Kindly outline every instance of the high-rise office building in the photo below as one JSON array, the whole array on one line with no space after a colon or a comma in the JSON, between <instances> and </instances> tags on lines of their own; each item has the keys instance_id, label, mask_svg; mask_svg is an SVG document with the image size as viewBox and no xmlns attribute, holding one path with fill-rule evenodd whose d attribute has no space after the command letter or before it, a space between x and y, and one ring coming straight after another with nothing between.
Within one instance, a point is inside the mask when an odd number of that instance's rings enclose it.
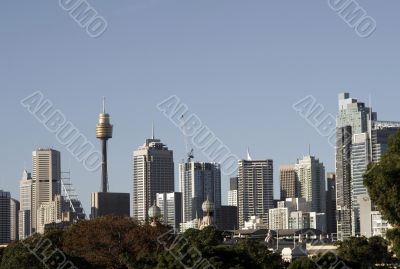
<instances>
[{"instance_id":1,"label":"high-rise office building","mask_svg":"<svg viewBox=\"0 0 400 269\"><path fill-rule=\"evenodd\" d=\"M336 214L336 174L332 172L328 173L327 174L327 181L326 202L326 212L327 232L329 236L330 236L337 233Z\"/></svg>"},{"instance_id":2,"label":"high-rise office building","mask_svg":"<svg viewBox=\"0 0 400 269\"><path fill-rule=\"evenodd\" d=\"M358 134L367 133L371 130L371 121L376 120L377 115L372 110L363 103L356 100L350 97L349 93L341 93L339 96L339 110L337 115L336 144L336 170L337 214L337 227L338 239L342 240L347 238L359 230L358 212L353 207L357 205L353 201L357 200L353 194L352 189L358 190L360 179L359 174L364 170L366 166L365 162L360 161L364 157L362 153L364 148L361 136L356 138ZM355 145L353 150L353 141L361 142ZM358 158L358 161L352 161L352 157ZM352 174L356 176L355 182L352 176ZM367 138L364 143L368 143Z\"/></svg>"},{"instance_id":3,"label":"high-rise office building","mask_svg":"<svg viewBox=\"0 0 400 269\"><path fill-rule=\"evenodd\" d=\"M161 217L163 221L163 224L172 227L178 233L180 228L180 224L182 221L182 193L178 192L172 192L170 193L156 193L156 205L160 208L161 212Z\"/></svg>"},{"instance_id":4,"label":"high-rise office building","mask_svg":"<svg viewBox=\"0 0 400 269\"><path fill-rule=\"evenodd\" d=\"M11 240L11 211L10 207L11 203L11 196L9 192L4 191L0 189L0 244L6 244L10 242Z\"/></svg>"},{"instance_id":5,"label":"high-rise office building","mask_svg":"<svg viewBox=\"0 0 400 269\"><path fill-rule=\"evenodd\" d=\"M300 187L296 174L295 166L293 165L282 165L280 168L280 192L281 200L285 200L287 198L291 198L300 197Z\"/></svg>"},{"instance_id":6,"label":"high-rise office building","mask_svg":"<svg viewBox=\"0 0 400 269\"><path fill-rule=\"evenodd\" d=\"M19 240L19 217L20 203L18 200L11 198L10 201L10 240L13 241Z\"/></svg>"},{"instance_id":7,"label":"high-rise office building","mask_svg":"<svg viewBox=\"0 0 400 269\"><path fill-rule=\"evenodd\" d=\"M367 194L367 189L364 185L363 180L363 176L367 169L367 166L370 161L370 141L369 137L368 132L363 133L354 134L352 139L351 154L351 186L352 208L352 236L360 235L360 210L357 197L364 194Z\"/></svg>"},{"instance_id":8,"label":"high-rise office building","mask_svg":"<svg viewBox=\"0 0 400 269\"><path fill-rule=\"evenodd\" d=\"M351 236L352 232L351 207L351 141L351 126L341 127L336 129L336 168L336 208L337 236L338 240L343 240Z\"/></svg>"},{"instance_id":9,"label":"high-rise office building","mask_svg":"<svg viewBox=\"0 0 400 269\"><path fill-rule=\"evenodd\" d=\"M363 103L351 98L348 93L339 94L339 112L337 118L337 154L336 158L337 176L337 194L338 202L337 206L338 224L338 239L342 240L349 236L349 229L354 237L361 234L360 228L361 222L359 201L358 197L367 194L367 190L363 183L363 176L367 169L368 164L372 162L378 162L381 156L387 148L387 143L388 137L396 132L400 126L400 122L377 121L377 112L372 112L372 108L368 107ZM348 208L350 208L350 222L349 218ZM343 138L346 138L345 143ZM350 192L350 198L348 197ZM346 205L343 202L343 198Z\"/></svg>"},{"instance_id":10,"label":"high-rise office building","mask_svg":"<svg viewBox=\"0 0 400 269\"><path fill-rule=\"evenodd\" d=\"M32 221L32 232L36 232L37 226L37 212L41 204L47 202L52 202L55 196L61 193L61 167L60 152L53 149L38 149L32 153L33 160L32 167L33 168L32 173L33 186L32 197L32 207L31 211Z\"/></svg>"},{"instance_id":11,"label":"high-rise office building","mask_svg":"<svg viewBox=\"0 0 400 269\"><path fill-rule=\"evenodd\" d=\"M238 206L238 177L233 177L231 178L230 179L230 188L228 192L228 206Z\"/></svg>"},{"instance_id":12,"label":"high-rise office building","mask_svg":"<svg viewBox=\"0 0 400 269\"><path fill-rule=\"evenodd\" d=\"M192 162L183 163L179 164L179 189L182 194L183 212L183 217L182 222L184 223L192 221L194 219L203 217L202 203L208 198L210 202L214 203L215 210L215 214L218 214L218 210L221 206L221 171L220 164L216 163L196 162L192 161Z\"/></svg>"},{"instance_id":13,"label":"high-rise office building","mask_svg":"<svg viewBox=\"0 0 400 269\"><path fill-rule=\"evenodd\" d=\"M317 159L313 156L306 156L302 159L297 161L295 165L295 170L296 176L300 186L300 197L305 198L308 203L310 203L312 213L313 212L324 213L326 212L325 181L325 168L323 164Z\"/></svg>"},{"instance_id":14,"label":"high-rise office building","mask_svg":"<svg viewBox=\"0 0 400 269\"><path fill-rule=\"evenodd\" d=\"M31 224L32 220L31 212L33 205L33 198L32 200L33 192L33 181L30 173L25 170L24 169L22 178L19 183L20 185L20 205L19 218L18 216L19 222L19 239L23 240L30 236L32 232L32 228Z\"/></svg>"},{"instance_id":15,"label":"high-rise office building","mask_svg":"<svg viewBox=\"0 0 400 269\"><path fill-rule=\"evenodd\" d=\"M140 221L147 221L148 219L147 213L149 208L156 200L156 193L169 193L174 192L174 172L173 151L168 149L166 145L162 143L160 139L154 139L154 131L152 137L152 138L145 141L144 145L138 148L133 154L133 198L132 202L133 208L133 217Z\"/></svg>"},{"instance_id":16,"label":"high-rise office building","mask_svg":"<svg viewBox=\"0 0 400 269\"><path fill-rule=\"evenodd\" d=\"M243 228L246 221L249 221L252 216L258 217L262 220L263 224L268 225L269 213L269 209L272 209L274 201L273 194L273 160L240 160L239 163L238 189L239 199L238 205L239 217L239 227Z\"/></svg>"}]
</instances>

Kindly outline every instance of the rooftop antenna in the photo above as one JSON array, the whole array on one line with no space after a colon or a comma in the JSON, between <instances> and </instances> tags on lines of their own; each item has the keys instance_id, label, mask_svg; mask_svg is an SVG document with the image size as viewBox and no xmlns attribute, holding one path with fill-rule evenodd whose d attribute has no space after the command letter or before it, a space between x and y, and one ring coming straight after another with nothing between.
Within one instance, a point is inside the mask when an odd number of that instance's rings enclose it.
<instances>
[{"instance_id":1,"label":"rooftop antenna","mask_svg":"<svg viewBox=\"0 0 400 269\"><path fill-rule=\"evenodd\" d=\"M311 156L311 145L310 143L308 148L309 156Z\"/></svg>"},{"instance_id":2,"label":"rooftop antenna","mask_svg":"<svg viewBox=\"0 0 400 269\"><path fill-rule=\"evenodd\" d=\"M105 113L105 96L103 96L102 104L103 106L103 111L102 109L104 115Z\"/></svg>"},{"instance_id":3,"label":"rooftop antenna","mask_svg":"<svg viewBox=\"0 0 400 269\"><path fill-rule=\"evenodd\" d=\"M152 123L152 139L155 139L154 130L154 120Z\"/></svg>"}]
</instances>

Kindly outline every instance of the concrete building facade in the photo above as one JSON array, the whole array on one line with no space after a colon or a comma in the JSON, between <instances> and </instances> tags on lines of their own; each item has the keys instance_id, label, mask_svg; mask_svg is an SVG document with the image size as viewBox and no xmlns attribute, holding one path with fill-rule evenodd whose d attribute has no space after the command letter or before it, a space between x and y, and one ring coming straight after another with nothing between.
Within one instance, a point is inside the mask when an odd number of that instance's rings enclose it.
<instances>
[{"instance_id":1,"label":"concrete building facade","mask_svg":"<svg viewBox=\"0 0 400 269\"><path fill-rule=\"evenodd\" d=\"M174 192L174 171L173 152L166 145L162 143L160 139L155 139L154 136L150 139L146 139L145 144L137 149L133 154L133 195L132 199L133 217L139 221L148 221L147 211L156 199L156 193L169 193Z\"/></svg>"}]
</instances>

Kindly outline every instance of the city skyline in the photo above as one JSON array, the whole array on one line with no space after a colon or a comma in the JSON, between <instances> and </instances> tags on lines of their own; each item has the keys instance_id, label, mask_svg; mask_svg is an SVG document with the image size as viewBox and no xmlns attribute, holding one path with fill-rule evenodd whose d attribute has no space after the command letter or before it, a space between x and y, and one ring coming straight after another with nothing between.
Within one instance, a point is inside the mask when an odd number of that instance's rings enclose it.
<instances>
[{"instance_id":1,"label":"city skyline","mask_svg":"<svg viewBox=\"0 0 400 269\"><path fill-rule=\"evenodd\" d=\"M400 42L395 11L400 7L399 1L389 0L384 6L374 2L363 3L363 7L378 21L377 31L368 38L359 38L324 1L316 3L255 1L250 8L247 3L235 1L184 3L158 1L133 3L125 0L116 5L101 0L96 2L96 8L109 22L109 29L99 39L91 39L57 4L27 3L23 10L15 1L5 1L0 13L1 55L0 70L2 74L0 81L3 97L1 101L0 114L13 116L3 118L5 126L9 126L0 144L8 154L2 161L3 172L0 176L0 184L15 196L18 192L18 181L24 168L30 169L30 152L36 148L52 146L62 152L64 169L71 170L71 178L86 209L88 209L90 192L100 190L98 173L89 172L67 152L47 130L19 104L21 100L38 89L100 150L100 146L93 133L94 123L97 119L101 97L106 95L115 130L113 139L109 141L111 151L108 156L110 185L110 191L131 191L131 154L151 132L151 121L155 123L156 133L174 152L176 164L187 155L181 132L157 110L156 105L173 94L182 99L238 157L245 158L247 146L256 159L273 159L276 165L289 163L307 153L309 143L313 153L323 161L327 171L334 171L334 151L326 140L293 111L292 104L309 95L314 96L327 112L335 116L337 109L337 93L347 91L366 103L371 95L373 108L379 111L380 118L397 120L393 110L400 95L396 89L400 79L397 75L399 58L398 49ZM226 204L229 176L222 176L222 201ZM195 156L197 161L209 161L198 151ZM274 183L279 182L279 171L274 169ZM275 183L275 198L280 193ZM178 176L175 166L175 185ZM180 14L191 14L190 19ZM291 147L282 147L289 142Z\"/></svg>"},{"instance_id":2,"label":"city skyline","mask_svg":"<svg viewBox=\"0 0 400 269\"><path fill-rule=\"evenodd\" d=\"M0 105L1 124L0 159L0 268L72 267L77 268L270 268L327 267L354 268L397 267L400 262L400 173L400 118L398 111L400 58L399 1L328 0L324 1L206 0L199 1L125 0L116 1L98 0L21 1L3 0L0 5Z\"/></svg>"},{"instance_id":3,"label":"city skyline","mask_svg":"<svg viewBox=\"0 0 400 269\"><path fill-rule=\"evenodd\" d=\"M227 199L227 195L229 188L229 179L227 179L227 175L226 175L222 173L222 177L223 179L221 183L221 189L222 189L221 193L223 198L222 200L222 204L227 205L228 203ZM279 168L275 168L273 172L274 174L274 199L279 199L280 195L279 176ZM173 191L179 191L179 182L177 182L179 179L179 174L180 173L175 170L179 170L179 164L185 159L183 158L177 163L175 159L180 157L175 157L174 159L175 181L175 190ZM90 208L85 206L89 203L87 197L82 197L78 188L78 194L87 211L89 212L91 211L86 208ZM60 148L54 147L50 147L61 152L65 150L61 144ZM154 127L154 122L153 125L148 127L151 127L151 132L152 132L151 136L154 136L155 128L158 126ZM69 158L70 161L74 159L74 157L72 156L67 156L71 154L68 152L64 154ZM331 169L326 169L326 173L335 171L334 167ZM74 171L62 168L62 172L67 171L74 173ZM76 182L74 178L72 178L72 180L75 184L79 186L80 182ZM302 158L299 156L309 156L305 153L302 155L297 156L297 160L298 159ZM200 150L196 149L196 153L200 153L200 155L204 155ZM99 171L101 174L101 169L96 170L93 174L97 174ZM29 169L27 170L31 171L31 168L27 168L26 164L24 169ZM10 191L15 199L16 195L11 191ZM309 143L308 148L310 154L310 144ZM272 159L275 159L274 156L271 156ZM196 160L201 162L197 157ZM314 127L310 126L311 130ZM296 158L296 156L295 155L292 159ZM206 160L208 158L202 157ZM277 165L284 165L281 163ZM313 155L318 156L317 154L313 154ZM176 150L172 149L170 150L174 151ZM244 157L240 159L246 159ZM261 160L263 159L261 158L257 158ZM331 166L328 163L328 167ZM63 168L66 165L62 165ZM237 174L231 174L237 176ZM330 145L327 142L328 146ZM150 137L149 135L146 137ZM311 149L312 151L312 147L311 145ZM13 188L9 188L7 189L11 189ZM40 149L41 147L37 148ZM155 129L158 130L160 129Z\"/></svg>"}]
</instances>

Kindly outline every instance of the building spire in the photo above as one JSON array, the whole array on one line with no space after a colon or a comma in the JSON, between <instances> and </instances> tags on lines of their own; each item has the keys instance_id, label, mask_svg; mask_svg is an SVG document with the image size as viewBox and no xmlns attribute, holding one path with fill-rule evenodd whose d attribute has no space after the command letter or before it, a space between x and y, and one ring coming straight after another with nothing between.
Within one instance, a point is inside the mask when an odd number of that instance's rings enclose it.
<instances>
[{"instance_id":1,"label":"building spire","mask_svg":"<svg viewBox=\"0 0 400 269\"><path fill-rule=\"evenodd\" d=\"M253 160L252 159L249 152L249 147L247 147L247 160L249 161Z\"/></svg>"},{"instance_id":2,"label":"building spire","mask_svg":"<svg viewBox=\"0 0 400 269\"><path fill-rule=\"evenodd\" d=\"M103 96L103 102L102 100L103 110L102 109L103 113L104 115L105 113L105 96Z\"/></svg>"},{"instance_id":3,"label":"building spire","mask_svg":"<svg viewBox=\"0 0 400 269\"><path fill-rule=\"evenodd\" d=\"M152 139L155 139L154 130L154 120L152 123Z\"/></svg>"}]
</instances>

